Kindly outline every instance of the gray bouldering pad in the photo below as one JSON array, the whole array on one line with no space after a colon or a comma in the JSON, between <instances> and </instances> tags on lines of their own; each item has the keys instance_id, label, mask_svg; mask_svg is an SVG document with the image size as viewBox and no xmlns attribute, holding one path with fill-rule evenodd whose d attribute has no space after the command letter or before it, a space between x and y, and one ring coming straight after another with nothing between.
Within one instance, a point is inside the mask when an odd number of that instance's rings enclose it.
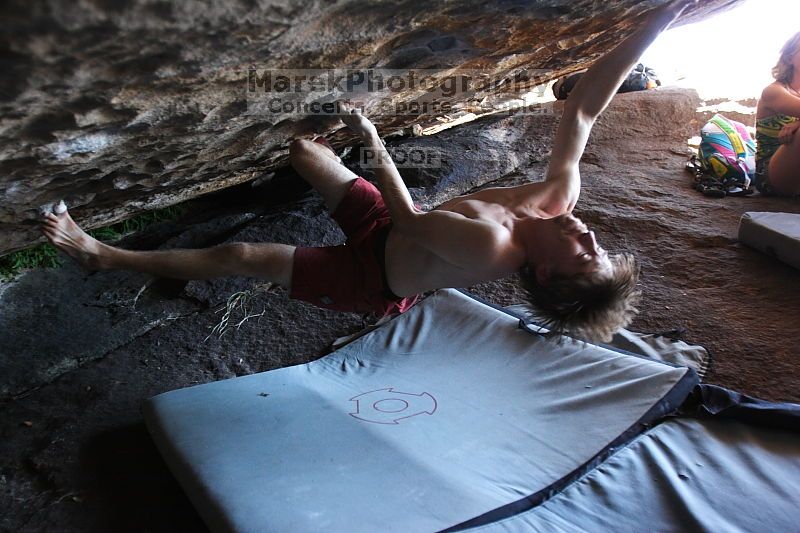
<instances>
[{"instance_id":1,"label":"gray bouldering pad","mask_svg":"<svg viewBox=\"0 0 800 533\"><path fill-rule=\"evenodd\" d=\"M642 436L550 500L526 512L469 531L562 533L580 531L642 532L648 531L797 531L800 517L797 499L800 494L800 433L747 424L738 421L680 418L664 422Z\"/></svg>"},{"instance_id":2,"label":"gray bouldering pad","mask_svg":"<svg viewBox=\"0 0 800 533\"><path fill-rule=\"evenodd\" d=\"M692 371L570 340L557 344L519 327L519 319L454 290L439 291L406 313L316 362L160 394L146 402L145 420L166 461L209 526L215 531L438 531L506 506L519 504L578 473L626 434L641 432L641 425L675 409L698 379Z\"/></svg>"},{"instance_id":3,"label":"gray bouldering pad","mask_svg":"<svg viewBox=\"0 0 800 533\"><path fill-rule=\"evenodd\" d=\"M738 237L741 242L788 264L800 270L800 214L765 212L747 212L741 218L738 233Z\"/></svg>"},{"instance_id":4,"label":"gray bouldering pad","mask_svg":"<svg viewBox=\"0 0 800 533\"><path fill-rule=\"evenodd\" d=\"M709 353L704 347L697 345L691 345L679 339L672 338L672 334L679 334L679 331L669 332L661 334L639 333L620 328L614 335L611 341L605 346L612 349L621 351L678 366L683 366L692 368L702 380L707 373L711 364L711 358ZM502 308L505 310L530 322L529 317L535 316L535 312L529 304L516 304ZM531 328L545 333L547 329L537 325L534 317L530 325Z\"/></svg>"}]
</instances>

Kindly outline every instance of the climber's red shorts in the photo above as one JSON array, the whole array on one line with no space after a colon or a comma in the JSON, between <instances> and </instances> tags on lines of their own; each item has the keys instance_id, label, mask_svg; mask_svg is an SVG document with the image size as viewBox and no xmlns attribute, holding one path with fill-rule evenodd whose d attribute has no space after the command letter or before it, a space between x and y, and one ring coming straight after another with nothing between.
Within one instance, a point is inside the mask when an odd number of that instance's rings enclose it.
<instances>
[{"instance_id":1,"label":"climber's red shorts","mask_svg":"<svg viewBox=\"0 0 800 533\"><path fill-rule=\"evenodd\" d=\"M373 312L380 316L407 311L416 301L418 296L402 298L393 294L387 285L384 264L385 244L391 225L391 218L379 190L361 177L353 181L349 191L331 215L348 238L345 245L325 247L297 247L294 256L290 298L306 301L323 308L362 313Z\"/></svg>"}]
</instances>

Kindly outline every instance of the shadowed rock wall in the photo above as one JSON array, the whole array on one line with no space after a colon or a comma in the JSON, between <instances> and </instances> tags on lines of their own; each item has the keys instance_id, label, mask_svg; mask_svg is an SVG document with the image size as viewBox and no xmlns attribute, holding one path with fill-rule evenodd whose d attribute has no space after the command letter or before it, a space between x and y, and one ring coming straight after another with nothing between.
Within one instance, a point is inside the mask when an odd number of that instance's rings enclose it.
<instances>
[{"instance_id":1,"label":"shadowed rock wall","mask_svg":"<svg viewBox=\"0 0 800 533\"><path fill-rule=\"evenodd\" d=\"M631 31L647 9L662 2L630 0L433 1L407 0L397 2L276 0L213 2L146 0L7 0L0 7L0 197L0 254L24 247L40 238L35 224L39 207L66 198L78 222L90 228L114 223L142 211L165 206L262 176L286 161L289 138L331 128L331 122L313 124L294 113L253 113L246 93L249 69L391 68L403 72L409 69L458 68L480 71L489 81L487 89L449 97L456 113L471 99L494 99L514 88L520 91L589 64ZM374 94L361 97L383 134L416 123L429 123L445 113L433 111L419 116L376 113ZM686 18L698 19L740 0L709 0ZM393 94L393 104L418 100L420 92L411 89ZM352 141L343 133L334 139L339 145Z\"/></svg>"}]
</instances>

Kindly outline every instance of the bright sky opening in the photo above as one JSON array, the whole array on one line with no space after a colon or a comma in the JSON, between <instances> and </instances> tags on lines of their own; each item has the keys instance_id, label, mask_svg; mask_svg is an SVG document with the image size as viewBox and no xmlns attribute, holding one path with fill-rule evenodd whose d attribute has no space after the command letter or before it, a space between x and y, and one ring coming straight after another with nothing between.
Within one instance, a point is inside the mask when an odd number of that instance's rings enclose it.
<instances>
[{"instance_id":1,"label":"bright sky opening","mask_svg":"<svg viewBox=\"0 0 800 533\"><path fill-rule=\"evenodd\" d=\"M747 0L742 5L700 22L675 28L663 34L641 59L644 64L655 69L664 84L695 88L704 99L725 97L734 100L759 97L763 88L773 81L770 70L777 62L780 51L786 41L800 30L800 2L796 0Z\"/></svg>"}]
</instances>

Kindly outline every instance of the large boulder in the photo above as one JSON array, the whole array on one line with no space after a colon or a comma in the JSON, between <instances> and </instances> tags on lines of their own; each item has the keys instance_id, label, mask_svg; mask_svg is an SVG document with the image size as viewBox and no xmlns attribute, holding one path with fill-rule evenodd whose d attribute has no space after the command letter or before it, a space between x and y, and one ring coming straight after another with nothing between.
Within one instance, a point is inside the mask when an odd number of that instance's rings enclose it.
<instances>
[{"instance_id":1,"label":"large boulder","mask_svg":"<svg viewBox=\"0 0 800 533\"><path fill-rule=\"evenodd\" d=\"M286 163L288 139L315 130L330 130L332 121L307 121L295 110L266 111L256 94L264 87L266 74L289 69L390 69L404 76L412 69L435 69L436 80L458 68L484 80L483 86L440 97L448 105L420 113L381 112L379 100L401 107L425 99L418 86L399 88L386 99L374 92L361 92L359 97L383 133L459 113L478 102L501 102L562 74L585 67L631 32L656 1L622 0L564 0L429 2L297 1L168 2L151 0L6 0L0 8L0 67L4 71L0 83L0 255L27 246L40 238L36 225L38 208L64 198L71 205L78 222L89 228L111 224L146 210L162 207L259 177ZM290 92L278 94L277 103L323 103L338 95L334 89L299 98ZM684 17L684 21L702 18L741 0L708 0ZM340 145L353 141L344 133L333 140Z\"/></svg>"}]
</instances>

